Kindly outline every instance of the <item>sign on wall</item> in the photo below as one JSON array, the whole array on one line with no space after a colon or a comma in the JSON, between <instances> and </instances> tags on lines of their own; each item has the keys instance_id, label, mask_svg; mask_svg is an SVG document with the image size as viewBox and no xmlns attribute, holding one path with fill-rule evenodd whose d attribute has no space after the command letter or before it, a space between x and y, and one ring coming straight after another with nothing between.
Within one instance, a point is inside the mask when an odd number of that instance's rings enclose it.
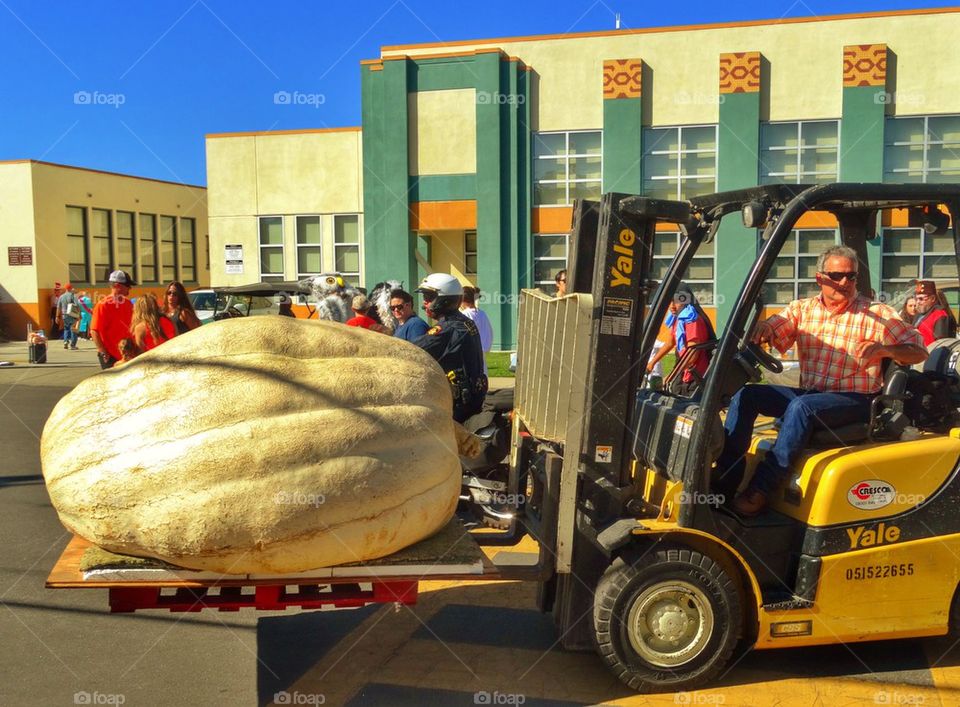
<instances>
[{"instance_id":1,"label":"sign on wall","mask_svg":"<svg viewBox=\"0 0 960 707\"><path fill-rule=\"evenodd\" d=\"M243 245L225 245L225 274L243 274Z\"/></svg>"},{"instance_id":2,"label":"sign on wall","mask_svg":"<svg viewBox=\"0 0 960 707\"><path fill-rule=\"evenodd\" d=\"M33 265L32 251L32 247L28 246L23 246L19 247L8 247L8 266L29 266Z\"/></svg>"}]
</instances>

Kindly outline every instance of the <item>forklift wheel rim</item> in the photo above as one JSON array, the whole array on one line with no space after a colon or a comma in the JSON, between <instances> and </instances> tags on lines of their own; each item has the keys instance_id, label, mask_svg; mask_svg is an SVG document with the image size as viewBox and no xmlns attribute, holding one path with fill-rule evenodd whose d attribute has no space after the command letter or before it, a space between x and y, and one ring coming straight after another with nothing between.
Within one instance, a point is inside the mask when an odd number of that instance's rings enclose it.
<instances>
[{"instance_id":1,"label":"forklift wheel rim","mask_svg":"<svg viewBox=\"0 0 960 707\"><path fill-rule=\"evenodd\" d=\"M690 583L675 580L656 583L643 591L634 601L628 614L627 627L628 636L631 646L645 662L658 667L673 668L694 660L707 646L713 633L715 618L711 602L702 589Z\"/></svg>"}]
</instances>

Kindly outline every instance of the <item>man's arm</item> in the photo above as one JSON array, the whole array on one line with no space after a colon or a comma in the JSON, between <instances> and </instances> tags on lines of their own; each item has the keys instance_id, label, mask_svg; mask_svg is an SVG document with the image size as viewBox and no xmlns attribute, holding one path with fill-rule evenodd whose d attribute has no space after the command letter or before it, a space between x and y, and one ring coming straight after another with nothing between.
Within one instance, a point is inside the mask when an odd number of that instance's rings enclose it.
<instances>
[{"instance_id":1,"label":"man's arm","mask_svg":"<svg viewBox=\"0 0 960 707\"><path fill-rule=\"evenodd\" d=\"M890 358L903 365L911 365L925 361L929 355L926 349L918 345L910 343L887 345L869 341L862 341L857 347L856 352L857 356L865 366L877 359Z\"/></svg>"},{"instance_id":2,"label":"man's arm","mask_svg":"<svg viewBox=\"0 0 960 707\"><path fill-rule=\"evenodd\" d=\"M933 327L933 334L936 339L947 338L951 338L951 323L949 314L938 318Z\"/></svg>"},{"instance_id":3,"label":"man's arm","mask_svg":"<svg viewBox=\"0 0 960 707\"><path fill-rule=\"evenodd\" d=\"M796 340L799 318L799 303L795 301L785 307L781 312L770 317L764 321L760 321L755 328L751 338L754 343L771 345L783 353L792 347Z\"/></svg>"}]
</instances>

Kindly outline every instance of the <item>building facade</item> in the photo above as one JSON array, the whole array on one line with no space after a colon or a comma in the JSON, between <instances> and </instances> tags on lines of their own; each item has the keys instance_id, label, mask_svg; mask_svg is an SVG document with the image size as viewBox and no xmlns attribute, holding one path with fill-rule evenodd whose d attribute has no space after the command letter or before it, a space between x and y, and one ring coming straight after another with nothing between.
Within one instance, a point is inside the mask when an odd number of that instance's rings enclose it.
<instances>
[{"instance_id":1,"label":"building facade","mask_svg":"<svg viewBox=\"0 0 960 707\"><path fill-rule=\"evenodd\" d=\"M31 160L0 162L0 227L7 252L0 262L0 323L8 338L24 338L28 325L50 331L49 302L55 283L72 283L77 291L85 291L94 299L109 292L108 274L114 269L128 270L137 284L132 294L148 291L162 293L167 282L180 279L188 289L210 286L209 272L206 188Z\"/></svg>"},{"instance_id":2,"label":"building facade","mask_svg":"<svg viewBox=\"0 0 960 707\"><path fill-rule=\"evenodd\" d=\"M355 134L357 163L326 164L334 158L319 148L312 163L300 153L304 135L258 134L246 149L256 160L243 171L217 165L220 137L208 138L212 217L222 189L239 179L270 207L247 207L245 227L229 232L210 223L215 250L223 246L226 232L235 242L256 243L260 273L273 275L274 239L282 240L284 276L293 278L300 212L320 211L321 194L329 192L344 202L324 206L322 213L356 213L362 235L356 249L363 262L356 276L367 286L392 277L413 284L430 270L445 270L479 286L495 330L494 348L514 347L517 295L522 287L551 286L554 274L565 265L573 201L614 191L680 198L768 183L960 181L960 61L951 40L960 26L958 9L940 9L841 16L384 47L379 58L361 63L362 130ZM710 312L723 320L758 249L758 233L730 222L695 260L686 276ZM882 226L895 230L870 250L871 272L881 272L880 295L893 298L915 277L946 273L949 238L928 235L893 216ZM804 295L814 286L815 254L838 239L836 222L813 214L800 223L766 293L770 306ZM280 180L262 171L279 169L295 176L296 194L313 189L314 203L288 197ZM676 250L677 232L658 231L657 260L665 266ZM340 179L330 179L336 168L361 188L346 199ZM282 230L274 234L260 217L281 218Z\"/></svg>"}]
</instances>

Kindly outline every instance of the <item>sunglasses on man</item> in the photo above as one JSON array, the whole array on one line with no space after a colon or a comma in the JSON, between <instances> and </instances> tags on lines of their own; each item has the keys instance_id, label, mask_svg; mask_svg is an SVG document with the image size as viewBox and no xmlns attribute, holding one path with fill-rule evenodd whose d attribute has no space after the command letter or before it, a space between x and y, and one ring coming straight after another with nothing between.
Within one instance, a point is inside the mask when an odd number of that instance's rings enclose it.
<instances>
[{"instance_id":1,"label":"sunglasses on man","mask_svg":"<svg viewBox=\"0 0 960 707\"><path fill-rule=\"evenodd\" d=\"M840 283L844 278L851 282L856 281L858 273L857 272L829 271L821 271L821 274L825 275L831 280Z\"/></svg>"}]
</instances>

